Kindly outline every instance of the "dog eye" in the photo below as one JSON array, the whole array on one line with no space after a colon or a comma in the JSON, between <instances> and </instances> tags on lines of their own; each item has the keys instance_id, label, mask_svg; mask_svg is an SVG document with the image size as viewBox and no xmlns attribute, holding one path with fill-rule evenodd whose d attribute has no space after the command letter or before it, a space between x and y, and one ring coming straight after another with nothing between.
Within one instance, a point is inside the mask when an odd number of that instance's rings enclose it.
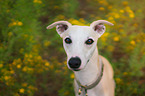
<instances>
[{"instance_id":1,"label":"dog eye","mask_svg":"<svg viewBox=\"0 0 145 96\"><path fill-rule=\"evenodd\" d=\"M66 38L65 41L65 43L69 44L73 42L72 41L70 38Z\"/></svg>"},{"instance_id":2,"label":"dog eye","mask_svg":"<svg viewBox=\"0 0 145 96\"><path fill-rule=\"evenodd\" d=\"M88 45L92 44L94 41L92 39L88 39L85 43Z\"/></svg>"}]
</instances>

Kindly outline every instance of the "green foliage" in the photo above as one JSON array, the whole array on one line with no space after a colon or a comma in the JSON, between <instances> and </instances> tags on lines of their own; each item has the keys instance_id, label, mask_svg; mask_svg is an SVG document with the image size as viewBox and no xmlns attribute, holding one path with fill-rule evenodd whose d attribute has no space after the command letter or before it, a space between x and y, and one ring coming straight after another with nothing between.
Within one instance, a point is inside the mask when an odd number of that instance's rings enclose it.
<instances>
[{"instance_id":1,"label":"green foliage","mask_svg":"<svg viewBox=\"0 0 145 96\"><path fill-rule=\"evenodd\" d=\"M145 76L144 78L145 70L145 32L145 26L143 25L145 12L144 9L144 5L143 5L145 1L141 0L136 1L124 0L117 1L111 0L47 0L0 0L0 66L0 96L74 96L73 84L74 74L67 68L66 64L66 56L62 45L62 41L56 31L55 33L55 28L51 30L46 30L46 26L56 21L61 20L66 20L73 24L78 25L89 25L92 21L100 19L104 19L114 23L114 27L106 26L107 30L106 31L100 39L99 37L98 44L99 54L105 56L111 63L113 67L115 75L114 77L116 82L116 88L115 92L116 96L140 96L144 95L145 91Z\"/></svg>"}]
</instances>

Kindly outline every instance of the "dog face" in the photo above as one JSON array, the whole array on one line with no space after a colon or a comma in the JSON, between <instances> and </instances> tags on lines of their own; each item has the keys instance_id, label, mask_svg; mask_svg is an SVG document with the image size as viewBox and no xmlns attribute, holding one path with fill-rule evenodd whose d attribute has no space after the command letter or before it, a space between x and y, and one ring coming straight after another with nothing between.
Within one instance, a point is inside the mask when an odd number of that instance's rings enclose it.
<instances>
[{"instance_id":1,"label":"dog face","mask_svg":"<svg viewBox=\"0 0 145 96\"><path fill-rule=\"evenodd\" d=\"M63 45L67 55L67 64L68 68L74 71L78 71L84 69L88 63L94 52L95 51L98 38L105 32L105 26L101 24L103 23L94 22L89 26L82 26L72 25L66 21L58 21L60 22L56 22L46 28L53 28L51 27L56 26L56 30L58 33L63 39ZM106 22L108 23L108 21L104 21ZM109 22L111 25L112 23ZM105 20L101 20L103 21Z\"/></svg>"},{"instance_id":2,"label":"dog face","mask_svg":"<svg viewBox=\"0 0 145 96\"><path fill-rule=\"evenodd\" d=\"M86 64L90 61L89 60L93 54L93 51L94 53L96 47L97 41L98 38L96 33L93 30L93 29L88 26L70 26L65 35L64 33L62 37L63 39L63 45L67 55L67 64L68 68L72 69L70 70L78 71L84 68L85 68Z\"/></svg>"}]
</instances>

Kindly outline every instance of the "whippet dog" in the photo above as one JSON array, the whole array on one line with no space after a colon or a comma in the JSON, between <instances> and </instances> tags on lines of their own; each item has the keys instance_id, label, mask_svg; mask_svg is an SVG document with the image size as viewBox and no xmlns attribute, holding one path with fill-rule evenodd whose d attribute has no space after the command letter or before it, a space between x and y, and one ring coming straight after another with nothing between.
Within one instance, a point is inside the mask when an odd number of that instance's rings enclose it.
<instances>
[{"instance_id":1,"label":"whippet dog","mask_svg":"<svg viewBox=\"0 0 145 96\"><path fill-rule=\"evenodd\" d=\"M88 26L81 26L73 25L70 23L66 21L59 21L52 24L47 27L47 29L50 29L56 26L56 30L59 35L63 38L63 45L67 55L67 67L73 71L75 75L74 84L75 95L78 96L114 96L115 86L114 80L113 77L113 70L109 62L103 57L98 54L97 43L98 38L105 32L105 28L104 24L107 24L112 26L113 24L105 20L97 20L99 21L95 21Z\"/></svg>"}]
</instances>

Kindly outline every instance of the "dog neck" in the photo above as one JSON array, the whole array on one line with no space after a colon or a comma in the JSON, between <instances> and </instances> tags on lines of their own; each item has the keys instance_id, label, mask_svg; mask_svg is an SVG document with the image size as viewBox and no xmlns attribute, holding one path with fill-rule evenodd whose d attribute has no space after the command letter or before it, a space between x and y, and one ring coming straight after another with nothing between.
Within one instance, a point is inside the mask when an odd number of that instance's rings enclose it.
<instances>
[{"instance_id":1,"label":"dog neck","mask_svg":"<svg viewBox=\"0 0 145 96\"><path fill-rule=\"evenodd\" d=\"M87 85L91 83L95 82L96 78L97 79L99 72L100 68L99 70L100 66L98 59L99 61L98 57L99 59L98 50L97 48L96 48L91 58L90 59L90 60L84 69L80 70L81 71L76 71L74 72L75 76L76 79L83 85Z\"/></svg>"}]
</instances>

